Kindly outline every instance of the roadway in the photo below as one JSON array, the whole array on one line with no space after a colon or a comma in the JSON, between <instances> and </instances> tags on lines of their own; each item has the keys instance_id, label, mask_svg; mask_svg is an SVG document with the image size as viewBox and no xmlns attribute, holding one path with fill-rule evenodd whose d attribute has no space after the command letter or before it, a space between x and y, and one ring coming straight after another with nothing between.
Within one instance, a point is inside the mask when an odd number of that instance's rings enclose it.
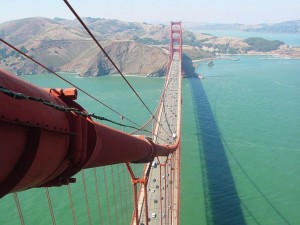
<instances>
[{"instance_id":1,"label":"roadway","mask_svg":"<svg viewBox=\"0 0 300 225\"><path fill-rule=\"evenodd\" d=\"M179 187L178 181L176 176L178 159L177 154L172 153L167 157L160 157L154 161L158 164L156 166L148 164L147 166L152 168L151 169L147 187L148 207L148 224L154 225L158 224L160 225L173 224L174 220L177 220L178 205L177 204L177 187ZM173 59L167 79L165 91L158 118L159 125L157 124L155 132L159 138L154 138L154 142L160 144L175 144L178 134L179 121L181 106L181 61L178 53L174 53ZM138 207L140 212L139 217L140 225L146 224L144 212L144 191L142 188L140 192Z\"/></svg>"}]
</instances>

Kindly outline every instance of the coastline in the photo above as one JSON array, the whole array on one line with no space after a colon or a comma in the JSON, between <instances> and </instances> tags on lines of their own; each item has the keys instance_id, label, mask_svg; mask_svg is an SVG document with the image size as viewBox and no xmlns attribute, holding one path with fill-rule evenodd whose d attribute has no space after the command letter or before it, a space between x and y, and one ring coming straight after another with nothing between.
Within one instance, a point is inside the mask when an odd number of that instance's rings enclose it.
<instances>
[{"instance_id":1,"label":"coastline","mask_svg":"<svg viewBox=\"0 0 300 225\"><path fill-rule=\"evenodd\" d=\"M122 75L119 74L110 74L94 76L83 76L78 73L73 72L59 71L57 73L65 75L76 76L79 78L87 78L104 77L108 76L113 77L117 77ZM125 77L132 77L149 78L163 78L166 76L151 76L144 74L124 74ZM49 73L44 73L47 74ZM26 74L25 76L27 76Z\"/></svg>"},{"instance_id":2,"label":"coastline","mask_svg":"<svg viewBox=\"0 0 300 225\"><path fill-rule=\"evenodd\" d=\"M199 59L196 59L192 60L193 63L210 61L215 60L226 60L235 61L239 61L239 59L234 58L230 58L228 57L246 56L257 56L274 57L272 58L261 58L264 59L270 59L268 60L277 59L284 59L288 60L291 59L296 60L300 60L300 56L294 56L282 54L261 53L258 52L254 53L250 53L246 54L247 53L241 54L225 54L221 56L211 57Z\"/></svg>"}]
</instances>

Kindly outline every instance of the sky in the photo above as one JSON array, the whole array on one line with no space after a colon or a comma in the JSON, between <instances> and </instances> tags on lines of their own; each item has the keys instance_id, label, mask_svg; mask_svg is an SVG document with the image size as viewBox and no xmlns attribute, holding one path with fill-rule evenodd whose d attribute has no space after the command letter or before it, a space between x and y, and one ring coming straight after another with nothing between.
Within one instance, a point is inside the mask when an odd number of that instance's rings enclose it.
<instances>
[{"instance_id":1,"label":"sky","mask_svg":"<svg viewBox=\"0 0 300 225\"><path fill-rule=\"evenodd\" d=\"M88 17L112 19L117 19L132 22L167 22L171 21L196 22L223 23L240 23L245 24L274 23L292 20L300 20L300 0L204 0L126 0L69 0L69 2L81 17ZM51 18L58 17L68 19L73 19L75 18L62 0L0 0L1 5L0 10L0 23L12 20L37 16Z\"/></svg>"}]
</instances>

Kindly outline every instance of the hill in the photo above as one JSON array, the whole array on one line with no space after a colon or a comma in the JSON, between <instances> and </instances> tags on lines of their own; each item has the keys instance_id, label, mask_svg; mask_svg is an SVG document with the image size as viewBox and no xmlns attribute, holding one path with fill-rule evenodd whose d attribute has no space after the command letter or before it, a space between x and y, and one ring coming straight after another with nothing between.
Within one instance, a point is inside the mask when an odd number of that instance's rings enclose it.
<instances>
[{"instance_id":1,"label":"hill","mask_svg":"<svg viewBox=\"0 0 300 225\"><path fill-rule=\"evenodd\" d=\"M292 21L287 21L279 23L271 24L265 23L249 25L250 24L241 24L237 23L231 24L216 23L212 24L206 23L193 24L189 25L190 30L191 29L206 30L238 30L242 31L261 32L282 33L300 33L300 20L296 20Z\"/></svg>"},{"instance_id":2,"label":"hill","mask_svg":"<svg viewBox=\"0 0 300 225\"><path fill-rule=\"evenodd\" d=\"M77 20L69 20L58 18L53 19L53 20L39 17L35 17L7 22L0 25L0 37L14 45L50 68L55 71L65 71L78 73L82 76L95 76L107 74L117 73L100 51L93 41L83 29ZM144 23L132 23L115 20L110 20L98 18L83 18L86 24L101 43L120 69L125 74L139 74L151 76L164 76L168 62L168 57L169 27L161 24L155 25ZM35 64L29 61L4 45L0 43L0 67L16 74L34 74L46 72ZM186 65L191 65L191 59L188 60ZM191 67L186 70L191 71Z\"/></svg>"},{"instance_id":3,"label":"hill","mask_svg":"<svg viewBox=\"0 0 300 225\"><path fill-rule=\"evenodd\" d=\"M53 20L44 18L28 18L0 24L0 36L5 40L23 50L28 54L52 69L56 71L62 71L77 72L84 76L94 76L108 74L116 72L108 62L93 41L81 27L78 22L67 20L57 18ZM168 57L165 50L157 47L144 45L135 41L132 32L134 30L142 34L153 33L151 37L161 39L164 29L159 33L160 27L154 27L141 24L130 24L115 20L109 20L85 18L86 23L117 64L125 74L142 74L156 76L163 76L168 62ZM17 74L33 74L46 72L36 65L13 51L2 44L0 47L0 66L5 69Z\"/></svg>"},{"instance_id":4,"label":"hill","mask_svg":"<svg viewBox=\"0 0 300 225\"><path fill-rule=\"evenodd\" d=\"M105 51L110 55L112 59L120 70L125 74L143 74L149 76L164 76L167 68L168 56L167 52L160 48L156 47L149 47L133 41L118 41L111 43L105 47ZM86 76L97 76L111 74L115 74L118 72L116 70L104 55L103 53L94 48L86 50L88 51L83 54L79 55L70 62L62 66L61 69L63 71L76 73L83 74Z\"/></svg>"},{"instance_id":5,"label":"hill","mask_svg":"<svg viewBox=\"0 0 300 225\"><path fill-rule=\"evenodd\" d=\"M0 37L12 44L55 71L62 71L79 73L82 76L96 76L115 73L117 72L108 62L94 42L87 33L81 26L77 20L69 20L58 18L52 20L46 18L36 17L12 21L0 24ZM152 76L164 76L167 67L168 61L169 26L161 24L134 23L98 18L92 18L86 17L83 20L124 74L136 74ZM300 48L290 48L279 41L271 41L259 39L255 39L243 40L238 38L224 37L216 37L211 35L195 33L184 30L183 35L183 72L187 75L194 74L191 60L207 58L212 58L224 54L274 54L283 55L291 57L300 57ZM15 74L36 74L45 72L45 71L6 46L0 43L0 67Z\"/></svg>"},{"instance_id":6,"label":"hill","mask_svg":"<svg viewBox=\"0 0 300 225\"><path fill-rule=\"evenodd\" d=\"M256 38L248 38L244 40L249 46L248 50L252 50L266 52L276 50L282 45L284 44L283 42L276 40L272 41L268 41L262 38L254 37Z\"/></svg>"}]
</instances>

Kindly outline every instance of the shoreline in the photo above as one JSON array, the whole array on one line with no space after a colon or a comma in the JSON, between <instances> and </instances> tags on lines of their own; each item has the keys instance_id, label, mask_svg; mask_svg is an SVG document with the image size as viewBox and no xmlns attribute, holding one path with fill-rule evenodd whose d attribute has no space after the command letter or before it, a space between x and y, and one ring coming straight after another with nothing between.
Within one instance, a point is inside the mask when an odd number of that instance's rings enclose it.
<instances>
[{"instance_id":1,"label":"shoreline","mask_svg":"<svg viewBox=\"0 0 300 225\"><path fill-rule=\"evenodd\" d=\"M119 74L109 74L97 76L81 76L79 73L73 72L59 71L55 72L62 75L71 76L72 76L80 78L90 78L107 77L121 77L121 75ZM163 78L166 76L151 76L143 74L124 74L125 77L131 77L148 78ZM35 74L22 74L17 76L33 76L44 75L53 74L48 72L47 73Z\"/></svg>"},{"instance_id":2,"label":"shoreline","mask_svg":"<svg viewBox=\"0 0 300 225\"><path fill-rule=\"evenodd\" d=\"M238 61L241 59L230 58L226 56L228 56L232 57L243 56L257 56L274 57L272 58L261 58L264 59L272 60L275 59L287 59L285 60L293 59L300 60L300 57L296 56L283 55L279 54L273 54L255 53L252 53L248 54L228 54L220 56L206 58L200 59L196 59L192 60L193 63L210 61L215 60L227 60L234 61Z\"/></svg>"}]
</instances>

